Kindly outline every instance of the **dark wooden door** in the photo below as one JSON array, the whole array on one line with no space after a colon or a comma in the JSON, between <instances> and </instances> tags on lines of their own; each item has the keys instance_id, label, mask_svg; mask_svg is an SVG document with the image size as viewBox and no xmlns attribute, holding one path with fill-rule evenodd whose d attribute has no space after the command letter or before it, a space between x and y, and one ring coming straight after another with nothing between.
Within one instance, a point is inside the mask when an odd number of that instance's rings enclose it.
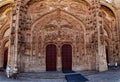
<instances>
[{"instance_id":1,"label":"dark wooden door","mask_svg":"<svg viewBox=\"0 0 120 82\"><path fill-rule=\"evenodd\" d=\"M72 70L72 49L71 45L66 44L62 46L62 70L64 71L68 71Z\"/></svg>"},{"instance_id":2,"label":"dark wooden door","mask_svg":"<svg viewBox=\"0 0 120 82\"><path fill-rule=\"evenodd\" d=\"M46 49L46 71L56 71L56 46L52 44L51 44L47 46Z\"/></svg>"},{"instance_id":3,"label":"dark wooden door","mask_svg":"<svg viewBox=\"0 0 120 82\"><path fill-rule=\"evenodd\" d=\"M8 58L8 49L6 49L4 53L4 66L3 64L4 69L6 69Z\"/></svg>"},{"instance_id":4,"label":"dark wooden door","mask_svg":"<svg viewBox=\"0 0 120 82\"><path fill-rule=\"evenodd\" d=\"M109 62L109 48L110 47L106 46L106 55L107 65Z\"/></svg>"}]
</instances>

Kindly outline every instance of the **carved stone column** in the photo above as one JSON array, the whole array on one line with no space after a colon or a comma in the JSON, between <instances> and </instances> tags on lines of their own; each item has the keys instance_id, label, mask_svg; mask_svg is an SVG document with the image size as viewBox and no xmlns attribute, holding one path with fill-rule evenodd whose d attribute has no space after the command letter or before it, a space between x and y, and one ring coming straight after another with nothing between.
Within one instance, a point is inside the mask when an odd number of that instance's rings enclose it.
<instances>
[{"instance_id":1,"label":"carved stone column","mask_svg":"<svg viewBox=\"0 0 120 82\"><path fill-rule=\"evenodd\" d=\"M118 57L118 61L120 64L120 14L119 16L120 12L120 8L119 7L117 14L117 18L116 16L117 20L116 18L117 22L118 26L117 24L118 30L118 35L119 39L118 44L118 50L119 48L118 52L119 54L118 55L119 59Z\"/></svg>"},{"instance_id":2,"label":"carved stone column","mask_svg":"<svg viewBox=\"0 0 120 82\"><path fill-rule=\"evenodd\" d=\"M57 53L58 51L57 56L57 71L62 71L62 59L61 52L61 48L60 44L58 44L58 48Z\"/></svg>"},{"instance_id":3,"label":"carved stone column","mask_svg":"<svg viewBox=\"0 0 120 82\"><path fill-rule=\"evenodd\" d=\"M18 63L17 64L18 52L18 39L19 35L18 37L19 27L19 21L20 15L19 17L20 11L20 9L19 11L21 4L21 0L17 0L19 1L16 1L13 9L12 16L12 20L11 24L12 22L11 26L11 30L10 41L9 45L8 58L8 66L11 67L12 71L13 69L12 73L14 70L14 68L17 67Z\"/></svg>"},{"instance_id":4,"label":"carved stone column","mask_svg":"<svg viewBox=\"0 0 120 82\"><path fill-rule=\"evenodd\" d=\"M97 13L97 21L98 19L97 23L98 35L98 57L99 65L99 69L98 69L101 73L101 71L105 71L108 70L107 62L106 55L106 51L104 50L106 50L104 42L104 38L102 38L103 32L103 28L102 17L102 13L100 9L99 9Z\"/></svg>"},{"instance_id":5,"label":"carved stone column","mask_svg":"<svg viewBox=\"0 0 120 82\"><path fill-rule=\"evenodd\" d=\"M2 40L0 40L0 70L3 66L3 61L4 57L3 53L4 51L2 47Z\"/></svg>"},{"instance_id":6,"label":"carved stone column","mask_svg":"<svg viewBox=\"0 0 120 82\"><path fill-rule=\"evenodd\" d=\"M117 17L115 17L119 19L117 19L118 23L118 35L119 39L118 43L118 47L119 51L118 49L119 53L119 60L118 60L120 64L120 7L118 10Z\"/></svg>"},{"instance_id":7,"label":"carved stone column","mask_svg":"<svg viewBox=\"0 0 120 82\"><path fill-rule=\"evenodd\" d=\"M101 37L103 33L103 25L102 21L103 23L102 18L102 13L100 9L100 1L98 0L99 1L94 0L92 1L93 5L93 8L94 12L93 10L94 16L94 20L92 21L96 24L94 25L95 27L95 31L97 35L97 37L95 37L96 41L97 41L96 48L98 48L98 50L96 50L96 69L100 71L101 73L101 71L105 71L108 70L106 57L105 50L104 39L102 43L102 41L103 37L102 39Z\"/></svg>"}]
</instances>

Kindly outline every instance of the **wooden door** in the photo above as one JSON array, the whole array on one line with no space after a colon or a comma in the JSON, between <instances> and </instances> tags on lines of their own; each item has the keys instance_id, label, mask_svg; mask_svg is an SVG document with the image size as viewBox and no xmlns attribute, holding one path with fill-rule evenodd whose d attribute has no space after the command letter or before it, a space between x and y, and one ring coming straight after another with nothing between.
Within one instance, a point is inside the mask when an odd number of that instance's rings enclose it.
<instances>
[{"instance_id":1,"label":"wooden door","mask_svg":"<svg viewBox=\"0 0 120 82\"><path fill-rule=\"evenodd\" d=\"M72 69L72 49L71 45L66 44L62 46L62 70L65 71L71 71Z\"/></svg>"},{"instance_id":2,"label":"wooden door","mask_svg":"<svg viewBox=\"0 0 120 82\"><path fill-rule=\"evenodd\" d=\"M3 65L4 69L6 69L8 58L8 49L6 49L4 53L4 64Z\"/></svg>"},{"instance_id":3,"label":"wooden door","mask_svg":"<svg viewBox=\"0 0 120 82\"><path fill-rule=\"evenodd\" d=\"M110 47L106 46L106 56L107 64L111 63L109 61L109 48Z\"/></svg>"},{"instance_id":4,"label":"wooden door","mask_svg":"<svg viewBox=\"0 0 120 82\"><path fill-rule=\"evenodd\" d=\"M46 71L56 71L56 46L52 44L51 44L47 46L46 49Z\"/></svg>"}]
</instances>

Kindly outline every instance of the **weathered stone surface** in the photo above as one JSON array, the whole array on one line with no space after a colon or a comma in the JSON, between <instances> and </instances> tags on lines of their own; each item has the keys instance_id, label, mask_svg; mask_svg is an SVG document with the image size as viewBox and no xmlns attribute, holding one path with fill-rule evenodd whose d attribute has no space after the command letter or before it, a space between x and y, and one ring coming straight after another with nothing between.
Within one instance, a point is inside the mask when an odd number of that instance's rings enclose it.
<instances>
[{"instance_id":1,"label":"weathered stone surface","mask_svg":"<svg viewBox=\"0 0 120 82\"><path fill-rule=\"evenodd\" d=\"M12 14L11 29L10 39L4 37L5 30L4 28L0 29L0 40L3 44L0 45L0 54L4 55L4 49L6 41L9 41L9 49L8 66L10 66L13 68L17 66L18 67L20 72L25 72L32 71L37 72L46 71L46 46L50 44L52 44L56 45L57 49L57 63L56 68L57 66L57 71L61 71L62 69L62 58L61 49L64 44L68 44L71 45L72 49L72 70L76 71L81 70L95 70L104 71L108 69L108 64L113 65L117 62L118 63L120 63L119 48L120 50L119 43L119 29L118 24L119 19L117 19L115 12L114 12L105 6L100 4L104 2L103 0L99 1L101 2L95 0L91 0L87 2L84 0L80 1L72 0L17 0L19 1L15 1ZM0 56L1 57L0 61L0 67L4 66L3 65L3 56L2 56ZM1 24L5 24L6 21L11 21L8 19L1 22L0 23ZM8 18L9 16L11 14L8 14ZM8 48L8 46L5 47Z\"/></svg>"}]
</instances>

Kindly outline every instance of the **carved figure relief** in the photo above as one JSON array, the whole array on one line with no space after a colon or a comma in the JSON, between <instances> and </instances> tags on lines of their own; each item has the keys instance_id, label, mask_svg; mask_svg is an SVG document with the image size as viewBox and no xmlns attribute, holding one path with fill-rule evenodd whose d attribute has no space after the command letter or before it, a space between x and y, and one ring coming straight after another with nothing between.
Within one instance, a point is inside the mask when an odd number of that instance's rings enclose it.
<instances>
[{"instance_id":1,"label":"carved figure relief","mask_svg":"<svg viewBox=\"0 0 120 82\"><path fill-rule=\"evenodd\" d=\"M103 63L105 67L105 55L101 55L98 53L100 47L108 46L109 44L110 49L109 49L112 54L113 58L117 53L118 55L118 40L116 23L115 19L114 18L113 22L107 19L107 17L104 17L102 22L101 20L103 16L101 12L100 13L99 5L96 0L96 2L93 2L97 4L90 5L86 4L87 3L83 0L78 0L80 1L74 0L30 0L26 5L26 6L21 3L22 4L20 8L20 13L18 14L15 11L13 18L15 19L17 18L15 17L20 14L20 19L19 26L16 25L17 20L13 20L13 27L11 31L12 31L12 36L10 37L11 41L11 45L14 45L16 39L19 41L19 45L17 47L19 48L18 51L21 52L21 60L21 67L22 69L22 65L25 71L46 71L46 46L50 44L52 44L56 45L57 49L56 58L58 63L57 64L57 70L62 70L62 64L61 46L65 44L67 44L71 45L72 49L72 69L75 70L86 70L97 69L97 67L98 63L101 65L101 68ZM18 34L14 35L16 32L17 27L18 28ZM104 54L104 50L101 50L101 53ZM101 57L104 61L99 60ZM97 29L101 26L103 28L99 29ZM96 14L96 12L99 12L99 15ZM105 22L106 26L102 23ZM105 29L107 25L108 29ZM113 25L114 29L111 29ZM98 46L99 43L102 46ZM100 55L98 58L96 55ZM99 36L99 31L100 33L100 38ZM17 36L18 38L15 37ZM98 40L99 37L100 39ZM11 47L12 50L14 51Z\"/></svg>"}]
</instances>

